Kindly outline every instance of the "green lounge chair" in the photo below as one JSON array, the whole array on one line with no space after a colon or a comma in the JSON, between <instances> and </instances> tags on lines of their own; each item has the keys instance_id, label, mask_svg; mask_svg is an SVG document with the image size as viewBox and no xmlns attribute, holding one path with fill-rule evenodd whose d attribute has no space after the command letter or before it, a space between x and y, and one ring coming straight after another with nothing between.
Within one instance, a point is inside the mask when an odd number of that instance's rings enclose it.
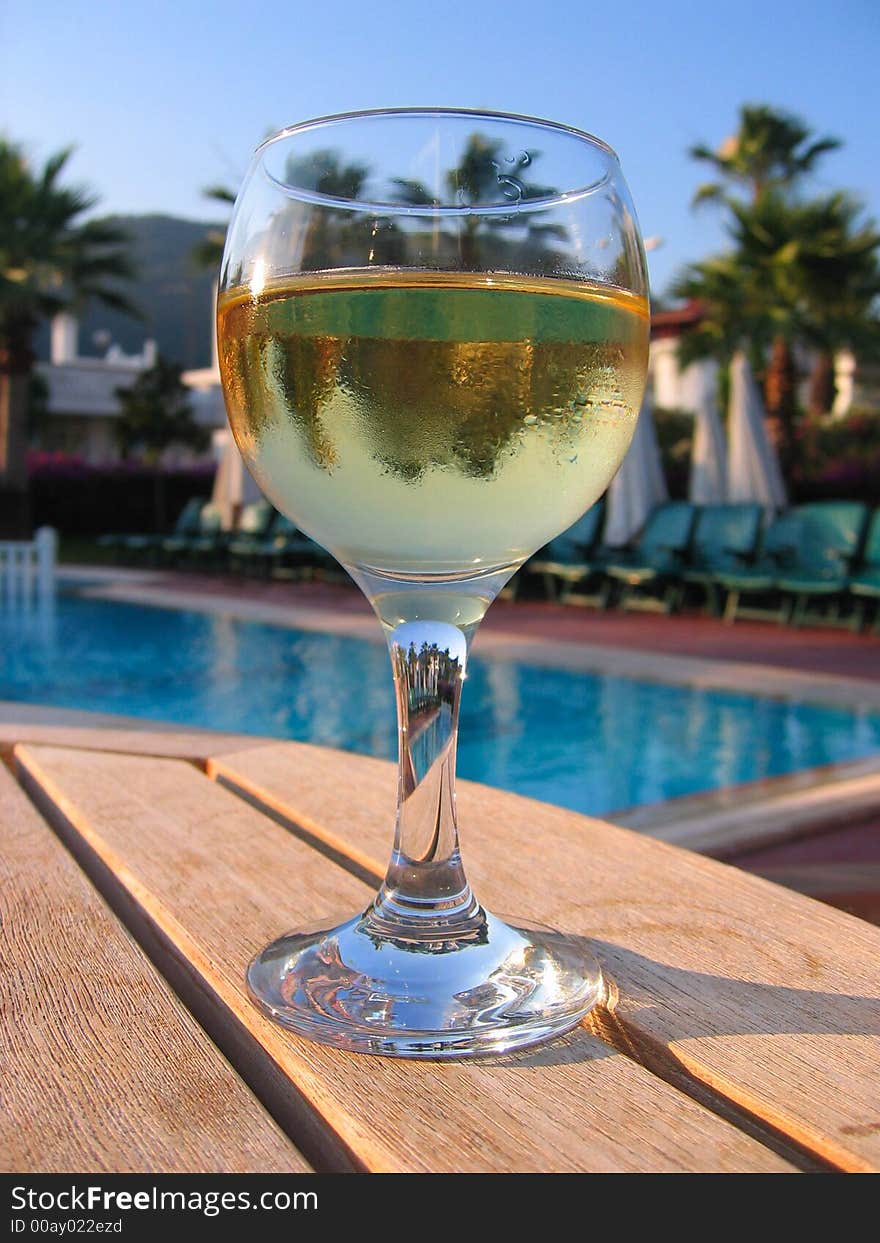
<instances>
[{"instance_id":1,"label":"green lounge chair","mask_svg":"<svg viewBox=\"0 0 880 1243\"><path fill-rule=\"evenodd\" d=\"M856 569L850 578L849 589L855 601L855 608L852 620L853 628L861 630L864 626L869 600L874 602L876 614L875 627L880 625L880 508L874 514L869 527L862 556Z\"/></svg>"},{"instance_id":2,"label":"green lounge chair","mask_svg":"<svg viewBox=\"0 0 880 1243\"><path fill-rule=\"evenodd\" d=\"M171 536L161 541L161 554L169 561L178 562L183 560L216 561L226 542L222 529L222 512L218 506L209 503L202 506L198 519L197 533Z\"/></svg>"},{"instance_id":3,"label":"green lounge chair","mask_svg":"<svg viewBox=\"0 0 880 1243\"><path fill-rule=\"evenodd\" d=\"M667 589L679 581L691 542L697 511L689 502L668 502L658 507L651 513L634 546L629 550L618 550L604 569L610 592L616 584L618 591L618 605L625 609L630 606L657 608L669 613L675 605L677 594ZM663 593L659 598L654 594L658 589Z\"/></svg>"},{"instance_id":4,"label":"green lounge chair","mask_svg":"<svg viewBox=\"0 0 880 1243\"><path fill-rule=\"evenodd\" d=\"M807 620L839 622L841 605L850 582L851 573L861 551L869 514L868 507L860 502L839 501L818 503L802 507L802 538L798 552L798 563L793 569L785 568L777 580L777 586L790 603L789 619L795 627ZM810 605L815 602L832 606L831 613L824 606L822 616L810 613Z\"/></svg>"},{"instance_id":5,"label":"green lounge chair","mask_svg":"<svg viewBox=\"0 0 880 1243\"><path fill-rule=\"evenodd\" d=\"M867 516L867 506L852 502L816 502L795 507L776 520L766 532L760 556L753 566L716 575L715 582L728 594L723 617L731 623L739 616L771 617L780 622L799 624L805 619L809 601L815 597L838 599L847 588L851 561L859 549ZM771 597L773 602L763 607L744 606L742 600L756 597Z\"/></svg>"},{"instance_id":6,"label":"green lounge chair","mask_svg":"<svg viewBox=\"0 0 880 1243\"><path fill-rule=\"evenodd\" d=\"M255 564L254 552L267 538L277 516L275 509L268 500L262 499L245 507L241 512L237 528L226 544L225 550L227 555L229 568L247 570Z\"/></svg>"},{"instance_id":7,"label":"green lounge chair","mask_svg":"<svg viewBox=\"0 0 880 1243\"><path fill-rule=\"evenodd\" d=\"M295 524L283 514L277 513L265 538L255 542L249 553L251 564L266 574L282 577L310 577L324 552L310 539L301 533Z\"/></svg>"},{"instance_id":8,"label":"green lounge chair","mask_svg":"<svg viewBox=\"0 0 880 1243\"><path fill-rule=\"evenodd\" d=\"M564 602L576 584L582 583L595 573L601 559L598 552L604 517L604 501L600 500L588 509L575 523L545 546L524 567L525 574L542 576L547 598Z\"/></svg>"},{"instance_id":9,"label":"green lounge chair","mask_svg":"<svg viewBox=\"0 0 880 1243\"><path fill-rule=\"evenodd\" d=\"M317 571L337 566L336 561L323 547L299 530L298 526L281 514L280 519L273 528L275 535L275 549L270 572L276 577L313 578Z\"/></svg>"},{"instance_id":10,"label":"green lounge chair","mask_svg":"<svg viewBox=\"0 0 880 1243\"><path fill-rule=\"evenodd\" d=\"M731 504L706 505L698 513L688 565L682 570L677 588L676 608L682 603L686 587L692 586L701 590L706 597L710 613L716 616L720 615L720 598L715 579L719 573L729 572L734 573L754 561L759 543L763 518L763 508L757 504Z\"/></svg>"},{"instance_id":11,"label":"green lounge chair","mask_svg":"<svg viewBox=\"0 0 880 1243\"><path fill-rule=\"evenodd\" d=\"M110 534L100 537L98 542L99 547L107 548L119 553L137 556L155 554L160 550L163 542L169 534ZM180 513L170 534L175 537L183 537L197 534L199 517L205 502L203 498L191 498L186 503Z\"/></svg>"},{"instance_id":12,"label":"green lounge chair","mask_svg":"<svg viewBox=\"0 0 880 1243\"><path fill-rule=\"evenodd\" d=\"M780 572L795 565L800 535L799 510L793 509L776 518L765 530L758 554L752 564L733 569L723 569L714 574L714 587L726 596L723 617L726 622L733 623L738 616L773 617L783 622L788 614L782 609L775 583ZM756 597L772 597L777 603L776 608L747 606L741 601Z\"/></svg>"}]
</instances>

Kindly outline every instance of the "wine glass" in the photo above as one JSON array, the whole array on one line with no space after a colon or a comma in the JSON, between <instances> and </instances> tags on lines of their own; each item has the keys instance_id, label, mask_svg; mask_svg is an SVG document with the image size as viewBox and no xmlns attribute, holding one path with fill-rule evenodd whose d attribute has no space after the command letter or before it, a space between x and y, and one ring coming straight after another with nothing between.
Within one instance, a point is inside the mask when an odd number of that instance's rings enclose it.
<instances>
[{"instance_id":1,"label":"wine glass","mask_svg":"<svg viewBox=\"0 0 880 1243\"><path fill-rule=\"evenodd\" d=\"M287 128L258 147L235 205L223 259L217 318L220 366L230 425L249 469L276 507L334 554L369 599L385 631L396 685L399 732L399 792L394 846L384 884L367 910L323 927L289 932L255 956L247 975L251 997L272 1018L303 1035L347 1049L412 1058L507 1052L570 1029L602 994L601 969L580 938L501 919L483 909L469 887L460 857L454 788L457 717L471 640L490 603L520 565L597 501L618 468L634 432L646 373L648 338L647 277L638 226L616 154L598 139L561 125L522 117L460 110L408 109L336 115ZM358 791L351 789L351 819L358 821Z\"/></svg>"}]
</instances>

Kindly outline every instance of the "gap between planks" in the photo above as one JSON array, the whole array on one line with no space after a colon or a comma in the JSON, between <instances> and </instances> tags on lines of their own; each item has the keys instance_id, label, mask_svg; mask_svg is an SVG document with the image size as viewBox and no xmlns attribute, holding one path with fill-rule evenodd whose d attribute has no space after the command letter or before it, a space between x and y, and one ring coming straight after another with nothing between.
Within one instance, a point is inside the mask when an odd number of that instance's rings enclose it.
<instances>
[{"instance_id":1,"label":"gap between planks","mask_svg":"<svg viewBox=\"0 0 880 1243\"><path fill-rule=\"evenodd\" d=\"M616 1014L619 993L614 979L604 970L605 987L603 1000L580 1025L615 1051L640 1065L720 1118L748 1134L806 1172L835 1172L841 1168L768 1123L759 1115L742 1108L734 1100L715 1091L693 1076L662 1042L642 1037L637 1044ZM206 772L209 777L335 864L372 887L379 885L385 876L376 859L351 843L348 854L333 835L328 836L318 822L307 816L295 820L269 792L251 787L245 778L220 771L215 757L207 761Z\"/></svg>"},{"instance_id":2,"label":"gap between planks","mask_svg":"<svg viewBox=\"0 0 880 1243\"><path fill-rule=\"evenodd\" d=\"M201 1001L200 1015L220 1044L231 1028L246 1027L255 1057L278 1073L263 1085L269 1096L291 1094L367 1169L793 1169L771 1150L714 1115L582 1029L548 1047L493 1062L414 1063L346 1054L298 1039L262 1018L243 994L243 968L250 951L278 931L278 910L294 905L299 918L310 922L333 905L356 910L370 894L359 882L184 763L26 746L16 750L24 782L92 875L99 860L107 887L124 893L127 915L165 970L170 970L188 1003ZM240 1066L247 1077L261 1072Z\"/></svg>"},{"instance_id":3,"label":"gap between planks","mask_svg":"<svg viewBox=\"0 0 880 1243\"><path fill-rule=\"evenodd\" d=\"M465 831L465 857L479 893L496 905L510 895L520 913L578 931L577 920L590 919L583 933L610 937L603 948L623 994L605 1038L677 1085L690 1081L696 1100L708 1092L721 1112L750 1117L834 1169L873 1170L880 1164L880 1101L870 1069L878 1058L880 932L871 926L714 861L551 806L462 781L459 800ZM359 872L379 877L389 845L394 794L393 765L302 744L280 744L209 761L208 773L266 807L276 819L338 858L347 854ZM538 818L555 850L536 846L534 826ZM357 803L356 832L351 823L351 799Z\"/></svg>"}]
</instances>

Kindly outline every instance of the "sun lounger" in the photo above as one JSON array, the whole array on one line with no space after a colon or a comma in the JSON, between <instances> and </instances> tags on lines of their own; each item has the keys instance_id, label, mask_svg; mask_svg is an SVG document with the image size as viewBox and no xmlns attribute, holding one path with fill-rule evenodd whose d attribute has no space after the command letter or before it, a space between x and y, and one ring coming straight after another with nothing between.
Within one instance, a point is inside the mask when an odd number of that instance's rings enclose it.
<instances>
[{"instance_id":1,"label":"sun lounger","mask_svg":"<svg viewBox=\"0 0 880 1243\"><path fill-rule=\"evenodd\" d=\"M705 594L711 614L720 614L719 595L715 581L719 573L730 572L734 573L748 566L755 558L762 526L763 510L758 504L719 504L702 507L697 518L688 564L681 570L678 583L670 583L670 587L677 592L676 608L682 603L687 587L695 587Z\"/></svg>"},{"instance_id":2,"label":"sun lounger","mask_svg":"<svg viewBox=\"0 0 880 1243\"><path fill-rule=\"evenodd\" d=\"M560 599L564 601L575 585L580 584L593 575L602 560L597 556L604 518L604 501L599 501L586 511L574 524L539 551L524 567L525 574L542 576L546 595L550 599Z\"/></svg>"},{"instance_id":3,"label":"sun lounger","mask_svg":"<svg viewBox=\"0 0 880 1243\"><path fill-rule=\"evenodd\" d=\"M874 514L869 527L863 552L859 562L849 581L849 589L855 601L853 620L854 628L861 629L865 622L868 603L873 601L875 606L876 624L880 625L880 548L880 508Z\"/></svg>"},{"instance_id":4,"label":"sun lounger","mask_svg":"<svg viewBox=\"0 0 880 1243\"><path fill-rule=\"evenodd\" d=\"M277 512L265 537L254 541L248 548L246 567L263 574L287 577L300 577L310 575L318 564L323 551L310 539L301 533L295 524L283 514Z\"/></svg>"},{"instance_id":5,"label":"sun lounger","mask_svg":"<svg viewBox=\"0 0 880 1243\"><path fill-rule=\"evenodd\" d=\"M242 510L236 531L229 539L225 549L230 569L241 569L246 572L255 565L254 552L267 538L278 514L269 501L262 499L247 506Z\"/></svg>"},{"instance_id":6,"label":"sun lounger","mask_svg":"<svg viewBox=\"0 0 880 1243\"><path fill-rule=\"evenodd\" d=\"M194 534L174 535L163 540L161 544L161 553L165 559L174 562L187 560L201 562L216 562L225 546L225 537L222 531L222 513L219 507L210 503L203 506L198 516L198 529Z\"/></svg>"},{"instance_id":7,"label":"sun lounger","mask_svg":"<svg viewBox=\"0 0 880 1243\"><path fill-rule=\"evenodd\" d=\"M652 512L631 551L618 550L603 571L610 584L618 589L618 603L620 607L658 607L669 613L674 606L676 596L666 588L678 582L685 565L697 514L695 507L687 502L668 502L658 507Z\"/></svg>"},{"instance_id":8,"label":"sun lounger","mask_svg":"<svg viewBox=\"0 0 880 1243\"><path fill-rule=\"evenodd\" d=\"M739 616L771 616L781 622L790 621L796 625L805 620L811 600L832 601L837 607L848 586L851 567L860 547L867 518L867 506L856 502L818 502L795 507L775 522L766 533L762 553L755 565L739 571L717 574L715 581L727 594L724 618L732 623ZM766 607L743 606L744 599L764 598Z\"/></svg>"},{"instance_id":9,"label":"sun lounger","mask_svg":"<svg viewBox=\"0 0 880 1243\"><path fill-rule=\"evenodd\" d=\"M99 538L98 546L128 557L155 556L161 548L164 541L169 538L182 538L197 535L199 527L199 518L205 503L204 498L192 498L186 502L177 519L171 533L157 534L139 533L135 534L111 533Z\"/></svg>"}]
</instances>

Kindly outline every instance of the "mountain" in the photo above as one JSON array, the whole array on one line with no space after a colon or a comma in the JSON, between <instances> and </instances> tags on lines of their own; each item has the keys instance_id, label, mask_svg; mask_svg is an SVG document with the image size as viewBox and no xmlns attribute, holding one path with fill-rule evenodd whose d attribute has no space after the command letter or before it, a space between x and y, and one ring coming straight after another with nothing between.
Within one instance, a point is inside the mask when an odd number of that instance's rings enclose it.
<instances>
[{"instance_id":1,"label":"mountain","mask_svg":"<svg viewBox=\"0 0 880 1243\"><path fill-rule=\"evenodd\" d=\"M193 247L211 230L223 229L223 225L192 221L165 215L121 215L107 218L127 232L132 240L131 255L137 270L136 279L125 286L125 293L143 313L143 320L138 320L93 303L80 321L79 352L82 356L102 356L106 349L106 340L95 342L95 334L106 334L127 353L139 353L147 336L156 339L160 353L189 369L210 365L214 273L200 270L192 260ZM38 358L49 358L49 328L43 324L37 335L36 345Z\"/></svg>"}]
</instances>

